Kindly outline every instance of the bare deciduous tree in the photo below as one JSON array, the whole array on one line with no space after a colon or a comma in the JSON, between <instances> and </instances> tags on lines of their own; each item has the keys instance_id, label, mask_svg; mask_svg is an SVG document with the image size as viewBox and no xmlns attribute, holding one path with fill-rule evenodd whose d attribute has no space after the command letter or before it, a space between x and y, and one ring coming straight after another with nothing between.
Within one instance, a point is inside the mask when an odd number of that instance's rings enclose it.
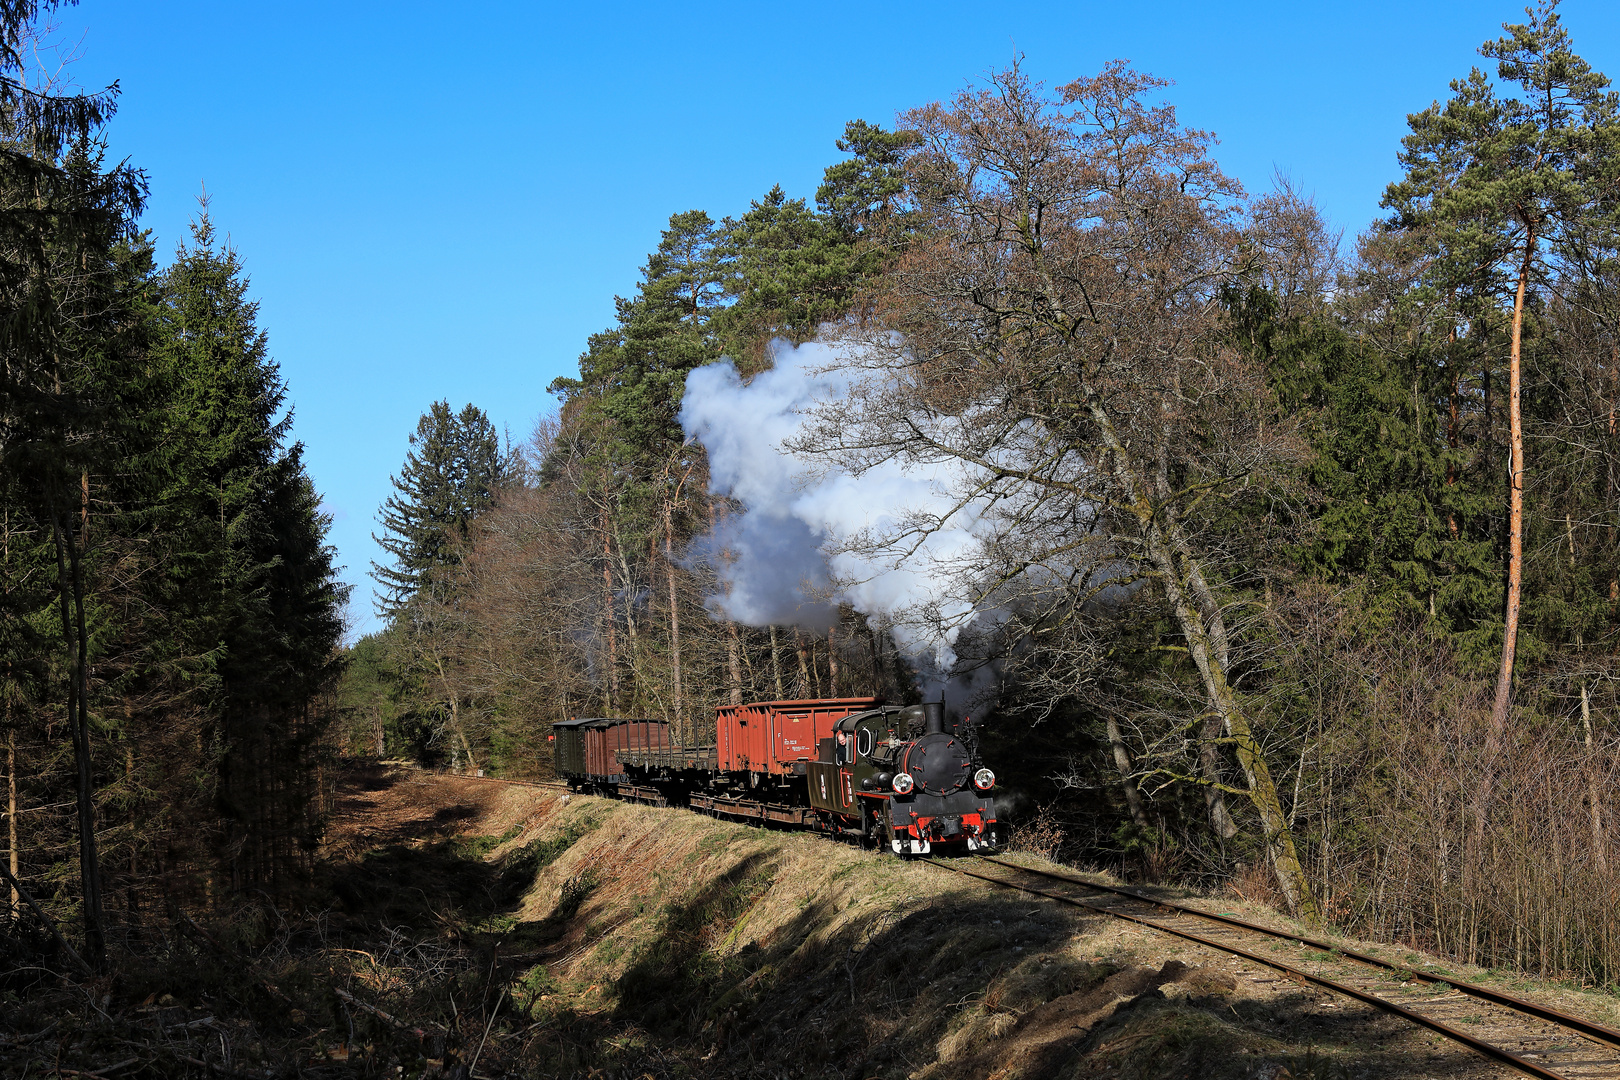
<instances>
[{"instance_id":1,"label":"bare deciduous tree","mask_svg":"<svg viewBox=\"0 0 1620 1080\"><path fill-rule=\"evenodd\" d=\"M1179 125L1172 107L1145 100L1165 84L1117 62L1048 96L1014 67L950 101L911 111L901 118L918 142L907 167L919 233L881 288L872 323L848 329L851 393L821 409L792 448L858 474L892 460L936 471L954 501L950 509L918 514L860 541L871 557L901 558L939 529L967 524L983 541L980 558L956 565L969 608L1042 604L1084 613L1074 596L1149 583L1162 592L1201 686L1205 742L1234 750L1265 835L1268 854L1289 907L1310 921L1319 915L1245 700L1229 676L1234 659L1219 563L1199 547L1212 509L1266 484L1297 451L1252 363L1223 345L1220 289L1234 279L1245 257L1243 192L1210 160L1208 135ZM1179 778L1214 785L1215 777Z\"/></svg>"}]
</instances>

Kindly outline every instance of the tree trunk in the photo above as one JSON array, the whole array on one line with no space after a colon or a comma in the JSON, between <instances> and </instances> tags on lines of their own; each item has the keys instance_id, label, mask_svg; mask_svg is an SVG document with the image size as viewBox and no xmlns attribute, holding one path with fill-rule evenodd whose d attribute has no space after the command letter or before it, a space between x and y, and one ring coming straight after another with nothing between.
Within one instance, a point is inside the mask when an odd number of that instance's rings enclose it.
<instances>
[{"instance_id":1,"label":"tree trunk","mask_svg":"<svg viewBox=\"0 0 1620 1080\"><path fill-rule=\"evenodd\" d=\"M127 812L133 835L129 847L129 881L126 891L126 909L129 925L133 927L138 923L139 901L138 844L134 838L142 833L139 802L133 799ZM137 789L134 748L127 742L125 748L125 784L132 797ZM127 722L132 716L126 698L125 717Z\"/></svg>"},{"instance_id":2,"label":"tree trunk","mask_svg":"<svg viewBox=\"0 0 1620 1080\"><path fill-rule=\"evenodd\" d=\"M1594 867L1600 874L1607 872L1607 845L1603 817L1603 800L1604 790L1599 778L1594 743L1594 727L1591 713L1589 689L1584 677L1580 689L1583 733L1587 759L1587 777L1591 852Z\"/></svg>"},{"instance_id":3,"label":"tree trunk","mask_svg":"<svg viewBox=\"0 0 1620 1080\"><path fill-rule=\"evenodd\" d=\"M730 705L742 705L743 691L740 658L740 637L737 625L734 621L727 621L727 654L730 685Z\"/></svg>"},{"instance_id":4,"label":"tree trunk","mask_svg":"<svg viewBox=\"0 0 1620 1080\"><path fill-rule=\"evenodd\" d=\"M1507 580L1502 654L1493 705L1487 730L1473 815L1471 864L1481 855L1486 822L1494 796L1498 764L1506 735L1510 710L1521 594L1523 545L1523 492L1524 470L1521 404L1521 351L1523 307L1535 243L1533 227L1527 225L1524 253L1516 289L1510 341L1508 402L1509 420L1509 515Z\"/></svg>"},{"instance_id":5,"label":"tree trunk","mask_svg":"<svg viewBox=\"0 0 1620 1080\"><path fill-rule=\"evenodd\" d=\"M470 743L465 734L459 715L458 695L448 679L447 674L437 648L432 648L432 654L451 713L452 744L454 748L458 748L456 756L464 756L469 770L476 770L476 764Z\"/></svg>"},{"instance_id":6,"label":"tree trunk","mask_svg":"<svg viewBox=\"0 0 1620 1080\"><path fill-rule=\"evenodd\" d=\"M1450 379L1450 388L1447 393L1448 418L1445 427L1445 447L1452 452L1445 461L1445 487L1456 487L1456 450L1463 445L1463 432L1461 428L1461 388L1456 377L1456 325L1452 325L1452 329L1447 335L1447 352L1445 356L1445 368ZM1448 510L1445 514L1445 527L1453 540L1459 537L1456 522L1456 510ZM1429 593L1429 615L1434 615L1434 593Z\"/></svg>"},{"instance_id":7,"label":"tree trunk","mask_svg":"<svg viewBox=\"0 0 1620 1080\"><path fill-rule=\"evenodd\" d=\"M1509 427L1510 449L1509 510L1509 549L1503 649L1492 714L1487 765L1494 765L1494 752L1499 752L1501 738L1506 729L1510 705L1521 595L1523 543L1523 509L1524 469L1521 403L1521 351L1523 308L1535 241L1533 227L1527 227L1524 255L1517 284L1511 333L1509 368Z\"/></svg>"},{"instance_id":8,"label":"tree trunk","mask_svg":"<svg viewBox=\"0 0 1620 1080\"><path fill-rule=\"evenodd\" d=\"M829 627L828 634L829 696L837 699L839 692L839 671L837 659L836 632L836 623Z\"/></svg>"},{"instance_id":9,"label":"tree trunk","mask_svg":"<svg viewBox=\"0 0 1620 1080\"><path fill-rule=\"evenodd\" d=\"M1607 871L1606 847L1602 817L1602 794L1594 752L1594 728L1591 707L1589 682L1583 670L1579 675L1580 712L1585 750L1590 824L1590 842L1593 865L1601 874ZM1572 578L1579 568L1573 528L1573 513L1566 513L1566 534ZM1578 627L1574 635L1578 653L1584 652L1584 633Z\"/></svg>"},{"instance_id":10,"label":"tree trunk","mask_svg":"<svg viewBox=\"0 0 1620 1080\"><path fill-rule=\"evenodd\" d=\"M12 881L16 880L20 873L18 818L18 800L16 762L16 734L12 714L11 701L8 693L6 701L7 741L7 814L8 836L8 865ZM15 885L10 885L10 912L13 919L21 917L20 896Z\"/></svg>"},{"instance_id":11,"label":"tree trunk","mask_svg":"<svg viewBox=\"0 0 1620 1080\"><path fill-rule=\"evenodd\" d=\"M867 629L869 639L872 668L872 678L870 688L870 692L874 697L881 696L882 676L882 652L877 631L868 622Z\"/></svg>"},{"instance_id":12,"label":"tree trunk","mask_svg":"<svg viewBox=\"0 0 1620 1080\"><path fill-rule=\"evenodd\" d=\"M734 621L727 620L727 664L730 687L729 703L733 705L741 705L743 696L740 653L741 647L739 631ZM718 527L720 512L717 501L712 498L709 502L709 510L711 533L718 535ZM729 550L721 551L721 560L729 564L731 557Z\"/></svg>"},{"instance_id":13,"label":"tree trunk","mask_svg":"<svg viewBox=\"0 0 1620 1080\"><path fill-rule=\"evenodd\" d=\"M92 763L86 703L87 689L87 636L83 605L82 568L77 548L66 538L60 515L52 513L52 528L58 564L58 590L64 639L71 657L67 701L67 717L73 739L76 768L76 810L86 947L89 962L99 969L106 955L98 857L96 845Z\"/></svg>"},{"instance_id":14,"label":"tree trunk","mask_svg":"<svg viewBox=\"0 0 1620 1080\"><path fill-rule=\"evenodd\" d=\"M776 695L778 700L785 700L786 696L779 653L778 627L772 623L769 627L769 635L772 666Z\"/></svg>"},{"instance_id":15,"label":"tree trunk","mask_svg":"<svg viewBox=\"0 0 1620 1080\"><path fill-rule=\"evenodd\" d=\"M1145 556L1155 570L1203 684L1209 709L1218 717L1250 785L1248 794L1260 817L1267 851L1290 912L1308 924L1318 923L1321 915L1298 855L1274 781L1216 649L1225 652L1224 627L1218 620L1207 626L1188 587L1207 593L1207 583L1175 520L1149 497L1148 481L1130 464L1129 452L1115 432L1110 415L1095 396L1088 407L1108 448L1117 483L1132 496L1131 514L1136 518Z\"/></svg>"},{"instance_id":16,"label":"tree trunk","mask_svg":"<svg viewBox=\"0 0 1620 1080\"><path fill-rule=\"evenodd\" d=\"M1119 774L1120 782L1132 821L1145 830L1149 825L1142 802L1141 794L1132 775L1132 764L1115 716L1110 712L1105 719L1107 737L1111 747L1113 759Z\"/></svg>"},{"instance_id":17,"label":"tree trunk","mask_svg":"<svg viewBox=\"0 0 1620 1080\"><path fill-rule=\"evenodd\" d=\"M16 882L20 870L19 863L18 808L16 762L16 729L13 708L13 674L7 662L7 679L0 687L4 702L7 762L7 813L9 882ZM4 525L0 532L0 566L6 575L10 574L9 558L10 514L8 506L4 512ZM9 911L13 920L21 918L20 895L15 884L9 884Z\"/></svg>"},{"instance_id":18,"label":"tree trunk","mask_svg":"<svg viewBox=\"0 0 1620 1080\"><path fill-rule=\"evenodd\" d=\"M1185 582L1199 611L1201 623L1209 637L1215 660L1223 673L1230 670L1230 648L1221 608L1190 549L1179 533L1177 512L1172 502L1173 492L1169 477L1168 449L1175 437L1175 420L1166 403L1161 405L1161 437L1156 448L1153 479L1161 506L1161 514L1185 570ZM1220 738L1225 728L1224 718L1213 714L1203 723L1198 761L1205 780L1203 792L1207 815L1212 829L1223 841L1232 839L1239 831L1227 805L1222 778L1222 759ZM1246 777L1252 789L1255 778L1245 769ZM1180 394L1178 381L1173 390Z\"/></svg>"},{"instance_id":19,"label":"tree trunk","mask_svg":"<svg viewBox=\"0 0 1620 1080\"><path fill-rule=\"evenodd\" d=\"M811 690L811 678L808 665L808 657L806 643L803 633L799 628L795 627L794 634L798 665L798 680L795 686L794 695L795 699L805 699L809 697Z\"/></svg>"},{"instance_id":20,"label":"tree trunk","mask_svg":"<svg viewBox=\"0 0 1620 1080\"><path fill-rule=\"evenodd\" d=\"M1213 715L1204 722L1198 758L1205 782L1203 790L1206 812L1212 830L1224 841L1236 836L1238 828L1227 806L1221 778L1221 760L1219 740L1224 730L1222 718Z\"/></svg>"},{"instance_id":21,"label":"tree trunk","mask_svg":"<svg viewBox=\"0 0 1620 1080\"><path fill-rule=\"evenodd\" d=\"M685 707L682 682L682 661L676 571L672 556L673 542L673 500L665 501L664 512L665 535L664 540L664 556L668 588L671 643L671 672L673 703L673 721L678 731L684 727Z\"/></svg>"},{"instance_id":22,"label":"tree trunk","mask_svg":"<svg viewBox=\"0 0 1620 1080\"><path fill-rule=\"evenodd\" d=\"M630 650L630 662L632 681L630 706L634 716L644 713L642 693L649 691L649 682L645 674L645 661L634 614L635 598L639 590L633 588L633 576L624 552L624 542L615 529L617 558L623 577L626 599L624 606Z\"/></svg>"},{"instance_id":23,"label":"tree trunk","mask_svg":"<svg viewBox=\"0 0 1620 1080\"><path fill-rule=\"evenodd\" d=\"M1610 404L1607 420L1607 431L1610 442L1605 484L1606 506L1615 507L1617 487L1614 444L1617 434L1617 424L1620 420L1620 385L1620 345L1611 345L1609 374L1610 380ZM1609 588L1609 598L1611 605L1620 604L1620 557L1620 528L1607 528L1610 573Z\"/></svg>"},{"instance_id":24,"label":"tree trunk","mask_svg":"<svg viewBox=\"0 0 1620 1080\"><path fill-rule=\"evenodd\" d=\"M603 540L604 619L606 648L604 690L604 716L613 716L620 698L618 680L616 648L616 620L614 612L614 594L612 577L611 536L607 512L604 508L601 513L601 524Z\"/></svg>"}]
</instances>

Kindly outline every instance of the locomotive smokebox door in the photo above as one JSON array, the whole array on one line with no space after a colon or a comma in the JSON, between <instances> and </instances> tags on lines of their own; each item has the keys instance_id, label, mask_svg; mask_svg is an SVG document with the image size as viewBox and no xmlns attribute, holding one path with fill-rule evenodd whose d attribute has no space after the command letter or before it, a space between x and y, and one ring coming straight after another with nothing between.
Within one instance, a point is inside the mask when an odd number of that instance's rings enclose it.
<instances>
[{"instance_id":1,"label":"locomotive smokebox door","mask_svg":"<svg viewBox=\"0 0 1620 1080\"><path fill-rule=\"evenodd\" d=\"M905 771L912 776L917 792L938 796L948 795L964 788L970 776L971 758L966 749L957 738L940 732L925 734L907 750L904 763Z\"/></svg>"}]
</instances>

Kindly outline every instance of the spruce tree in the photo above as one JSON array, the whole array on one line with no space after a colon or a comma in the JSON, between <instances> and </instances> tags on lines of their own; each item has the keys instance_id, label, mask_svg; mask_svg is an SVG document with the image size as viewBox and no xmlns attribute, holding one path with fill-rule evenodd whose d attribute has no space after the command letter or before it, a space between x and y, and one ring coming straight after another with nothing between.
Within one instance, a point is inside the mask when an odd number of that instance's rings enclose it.
<instances>
[{"instance_id":1,"label":"spruce tree","mask_svg":"<svg viewBox=\"0 0 1620 1080\"><path fill-rule=\"evenodd\" d=\"M270 880L316 833L320 824L309 816L308 770L302 768L320 732L311 705L334 681L346 590L336 579L333 548L325 541L330 524L305 468L301 444L290 441L291 412L283 409L288 391L269 348L239 255L229 244L219 244L205 205L164 278L151 334L153 366L169 380L160 459L150 467L160 479L149 523L164 554L160 603L170 614L174 662L188 667L194 700L213 717L218 759L213 764L215 798L227 821L222 846L237 884Z\"/></svg>"},{"instance_id":2,"label":"spruce tree","mask_svg":"<svg viewBox=\"0 0 1620 1080\"><path fill-rule=\"evenodd\" d=\"M173 384L164 440L169 456L157 502L166 518L160 529L171 540L167 577L171 590L168 605L190 624L182 631L212 671L223 658L230 640L251 621L262 601L264 567L255 559L271 528L263 498L292 419L281 411L287 393L257 320L257 305L246 297L248 285L238 254L228 245L216 247L217 236L205 204L192 224L190 244L181 247L162 281L163 299L156 312L153 356Z\"/></svg>"},{"instance_id":3,"label":"spruce tree","mask_svg":"<svg viewBox=\"0 0 1620 1080\"><path fill-rule=\"evenodd\" d=\"M0 195L7 209L0 216L0 477L9 557L35 560L23 573L36 587L5 592L0 639L7 651L3 692L14 707L24 698L23 678L39 706L63 713L73 748L77 841L85 946L92 963L100 963L104 945L100 864L96 842L96 787L90 710L93 604L90 592L90 477L106 466L112 447L106 428L117 417L117 365L103 365L105 345L92 334L122 309L105 305L111 250L144 201L144 176L125 166L103 170L94 142L98 129L115 111L116 86L96 95L60 95L24 84L27 43L44 4L24 0L0 7Z\"/></svg>"},{"instance_id":4,"label":"spruce tree","mask_svg":"<svg viewBox=\"0 0 1620 1080\"><path fill-rule=\"evenodd\" d=\"M390 480L394 490L377 517L386 532L373 538L395 560L390 567L372 563L372 575L379 587L376 610L391 622L388 634L399 677L437 688L425 696L443 710L432 723L449 729L454 767L473 763L472 743L463 720L453 644L459 622L455 574L473 519L491 507L499 488L509 479L515 462L503 451L496 431L484 413L470 403L455 415L446 401L438 401L420 419L401 472Z\"/></svg>"},{"instance_id":5,"label":"spruce tree","mask_svg":"<svg viewBox=\"0 0 1620 1080\"><path fill-rule=\"evenodd\" d=\"M379 587L377 610L382 617L395 621L407 611L420 592L445 582L448 571L458 563L460 545L466 540L472 519L493 505L495 493L509 477L514 463L502 450L498 434L485 413L470 403L456 415L446 401L437 401L420 418L401 471L390 480L394 492L383 504L377 520L385 531L372 537L393 559L393 565L372 564L372 575Z\"/></svg>"}]
</instances>

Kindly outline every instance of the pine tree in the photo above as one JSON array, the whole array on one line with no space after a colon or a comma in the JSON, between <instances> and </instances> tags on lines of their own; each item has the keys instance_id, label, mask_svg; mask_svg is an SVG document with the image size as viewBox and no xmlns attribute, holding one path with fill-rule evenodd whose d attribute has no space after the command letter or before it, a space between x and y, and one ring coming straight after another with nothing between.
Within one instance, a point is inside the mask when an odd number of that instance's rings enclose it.
<instances>
[{"instance_id":1,"label":"pine tree","mask_svg":"<svg viewBox=\"0 0 1620 1080\"><path fill-rule=\"evenodd\" d=\"M1558 0L1541 0L1525 24L1504 26L1508 35L1480 46L1481 55L1497 60L1499 81L1522 90L1524 97L1503 97L1479 69L1452 84L1453 99L1410 117L1411 133L1403 141L1407 178L1391 187L1384 201L1395 210L1398 224L1427 233L1437 250L1435 291L1451 296L1496 294L1510 313L1508 336L1508 521L1502 649L1491 723L1493 746L1499 744L1508 721L1518 641L1524 556L1526 475L1522 410L1522 361L1527 303L1551 271L1546 259L1561 233L1572 227L1596 204L1613 168L1612 149L1620 135L1620 103L1605 78L1574 53L1556 10Z\"/></svg>"},{"instance_id":2,"label":"pine tree","mask_svg":"<svg viewBox=\"0 0 1620 1080\"><path fill-rule=\"evenodd\" d=\"M720 316L724 350L734 358L752 360L774 336L803 340L814 335L822 323L836 319L848 312L857 289L873 265L852 234L839 226L830 215L811 210L803 199L789 200L779 185L758 200L738 220L726 222L726 241L733 258L738 300Z\"/></svg>"},{"instance_id":3,"label":"pine tree","mask_svg":"<svg viewBox=\"0 0 1620 1080\"><path fill-rule=\"evenodd\" d=\"M590 337L578 378L558 377L548 390L588 408L599 435L601 452L616 465L638 461L645 471L656 467L665 446L682 438L676 419L688 371L719 358L720 350L712 320L731 302L735 286L723 229L702 210L673 214L657 248L648 257L634 298L616 297L617 326Z\"/></svg>"},{"instance_id":4,"label":"pine tree","mask_svg":"<svg viewBox=\"0 0 1620 1080\"><path fill-rule=\"evenodd\" d=\"M915 135L909 131L891 132L862 120L853 120L846 125L844 136L835 143L839 151L852 155L849 159L827 168L816 198L819 207L848 238L883 236L907 219L902 204L906 189L904 170L905 160L918 143Z\"/></svg>"}]
</instances>

